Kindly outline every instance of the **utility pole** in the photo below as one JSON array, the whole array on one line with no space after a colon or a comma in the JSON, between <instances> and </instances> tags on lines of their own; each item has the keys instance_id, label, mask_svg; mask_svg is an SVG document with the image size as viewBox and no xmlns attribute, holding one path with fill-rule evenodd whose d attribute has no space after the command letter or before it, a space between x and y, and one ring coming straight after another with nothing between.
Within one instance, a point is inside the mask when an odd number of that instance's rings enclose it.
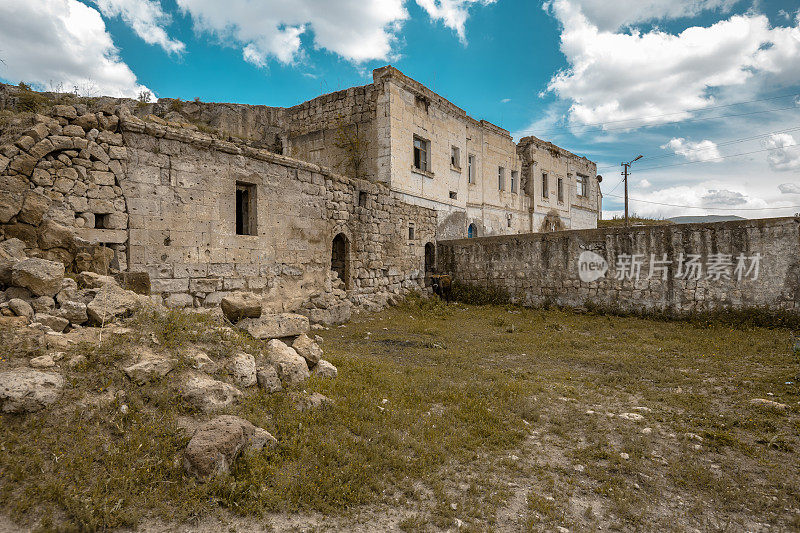
<instances>
[{"instance_id":1,"label":"utility pole","mask_svg":"<svg viewBox=\"0 0 800 533\"><path fill-rule=\"evenodd\" d=\"M628 191L628 181L629 167L635 162L642 158L644 156L640 155L628 163L625 162L621 163L624 169L623 171L624 181L624 207L625 219L624 221L625 227L629 227L629 211L628 204L629 206Z\"/></svg>"}]
</instances>

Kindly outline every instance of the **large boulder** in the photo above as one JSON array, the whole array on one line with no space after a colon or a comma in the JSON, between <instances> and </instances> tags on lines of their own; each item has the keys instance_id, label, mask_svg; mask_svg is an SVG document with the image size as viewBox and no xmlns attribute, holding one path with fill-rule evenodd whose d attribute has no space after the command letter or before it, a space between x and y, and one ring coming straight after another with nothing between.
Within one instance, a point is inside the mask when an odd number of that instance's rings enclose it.
<instances>
[{"instance_id":1,"label":"large boulder","mask_svg":"<svg viewBox=\"0 0 800 533\"><path fill-rule=\"evenodd\" d=\"M296 386L307 380L310 376L309 370L305 359L299 355L294 349L277 339L271 339L267 345L266 356L268 361L275 369L279 378L287 387Z\"/></svg>"},{"instance_id":2,"label":"large boulder","mask_svg":"<svg viewBox=\"0 0 800 533\"><path fill-rule=\"evenodd\" d=\"M45 325L55 332L63 332L65 328L69 325L69 321L64 318L44 313L38 313L34 316L33 321Z\"/></svg>"},{"instance_id":3,"label":"large boulder","mask_svg":"<svg viewBox=\"0 0 800 533\"><path fill-rule=\"evenodd\" d=\"M11 311L17 316L32 318L34 315L34 311L31 305L26 301L22 299L18 298L13 298L8 301L8 306Z\"/></svg>"},{"instance_id":4,"label":"large boulder","mask_svg":"<svg viewBox=\"0 0 800 533\"><path fill-rule=\"evenodd\" d=\"M229 473L232 463L244 451L256 451L268 447L273 447L277 444L277 440L265 430L256 427L248 421L232 415L221 415L203 424L197 429L189 442L185 451L183 464L186 472L201 479Z\"/></svg>"},{"instance_id":5,"label":"large boulder","mask_svg":"<svg viewBox=\"0 0 800 533\"><path fill-rule=\"evenodd\" d=\"M244 318L260 318L262 311L261 302L257 296L251 293L236 293L222 298L220 306L226 318L231 322L235 323Z\"/></svg>"},{"instance_id":6,"label":"large boulder","mask_svg":"<svg viewBox=\"0 0 800 533\"><path fill-rule=\"evenodd\" d=\"M308 362L309 369L318 363L322 356L323 352L316 342L310 338L305 333L296 338L292 344L293 349Z\"/></svg>"},{"instance_id":7,"label":"large boulder","mask_svg":"<svg viewBox=\"0 0 800 533\"><path fill-rule=\"evenodd\" d=\"M60 308L55 310L54 314L63 318L74 324L82 324L88 320L87 305L79 301L67 300L63 300L60 305Z\"/></svg>"},{"instance_id":8,"label":"large boulder","mask_svg":"<svg viewBox=\"0 0 800 533\"><path fill-rule=\"evenodd\" d=\"M161 354L157 354L142 346L142 353L136 363L122 369L130 379L140 385L163 378L165 376L175 368L175 362L173 359Z\"/></svg>"},{"instance_id":9,"label":"large boulder","mask_svg":"<svg viewBox=\"0 0 800 533\"><path fill-rule=\"evenodd\" d=\"M326 308L314 308L302 311L307 314L311 322L315 324L322 324L328 326L342 324L350 320L352 313L352 304L348 301L344 301L340 303Z\"/></svg>"},{"instance_id":10,"label":"large boulder","mask_svg":"<svg viewBox=\"0 0 800 533\"><path fill-rule=\"evenodd\" d=\"M55 402L60 397L64 384L64 380L59 374L43 372L30 369L17 369L0 373L0 408L3 412L14 413L34 412L42 409Z\"/></svg>"},{"instance_id":11,"label":"large boulder","mask_svg":"<svg viewBox=\"0 0 800 533\"><path fill-rule=\"evenodd\" d=\"M306 333L310 330L310 326L308 318L302 315L287 313L277 314L264 315L258 318L247 318L240 321L237 326L249 332L252 337L259 339L273 339L292 336L297 336Z\"/></svg>"},{"instance_id":12,"label":"large boulder","mask_svg":"<svg viewBox=\"0 0 800 533\"><path fill-rule=\"evenodd\" d=\"M37 296L55 296L61 289L62 283L65 273L65 268L62 263L36 258L29 258L16 263L12 268L12 283L17 286L29 289L31 293Z\"/></svg>"},{"instance_id":13,"label":"large boulder","mask_svg":"<svg viewBox=\"0 0 800 533\"><path fill-rule=\"evenodd\" d=\"M190 377L181 388L181 395L183 399L198 409L204 412L211 412L223 409L231 405L241 397L242 393L234 386L224 382L216 380L204 375Z\"/></svg>"},{"instance_id":14,"label":"large boulder","mask_svg":"<svg viewBox=\"0 0 800 533\"><path fill-rule=\"evenodd\" d=\"M0 242L0 285L10 285L12 278L12 269L15 264L27 258L24 251L26 246L21 239L13 238Z\"/></svg>"},{"instance_id":15,"label":"large boulder","mask_svg":"<svg viewBox=\"0 0 800 533\"><path fill-rule=\"evenodd\" d=\"M90 320L96 324L100 324L110 321L119 316L126 316L130 314L138 308L140 304L139 297L133 292L124 290L115 283L110 283L101 287L94 298L87 306L87 313Z\"/></svg>"},{"instance_id":16,"label":"large boulder","mask_svg":"<svg viewBox=\"0 0 800 533\"><path fill-rule=\"evenodd\" d=\"M256 385L257 381L255 359L252 355L241 352L235 355L232 360L230 365L230 369L236 384L242 387L250 387Z\"/></svg>"}]
</instances>

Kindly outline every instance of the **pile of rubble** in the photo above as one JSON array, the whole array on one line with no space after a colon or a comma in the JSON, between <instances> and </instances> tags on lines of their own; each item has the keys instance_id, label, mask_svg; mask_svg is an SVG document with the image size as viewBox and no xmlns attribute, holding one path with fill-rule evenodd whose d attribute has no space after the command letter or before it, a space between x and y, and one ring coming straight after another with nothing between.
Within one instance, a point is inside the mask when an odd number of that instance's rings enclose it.
<instances>
[{"instance_id":1,"label":"pile of rubble","mask_svg":"<svg viewBox=\"0 0 800 533\"><path fill-rule=\"evenodd\" d=\"M134 292L122 289L113 277L86 271L74 277L66 277L63 263L35 257L27 257L25 243L18 239L14 238L0 242L0 287L6 287L0 294L0 315L24 317L30 321L30 326L40 329L46 333L61 333L68 329L90 324L98 325L133 312L142 303L142 297Z\"/></svg>"}]
</instances>

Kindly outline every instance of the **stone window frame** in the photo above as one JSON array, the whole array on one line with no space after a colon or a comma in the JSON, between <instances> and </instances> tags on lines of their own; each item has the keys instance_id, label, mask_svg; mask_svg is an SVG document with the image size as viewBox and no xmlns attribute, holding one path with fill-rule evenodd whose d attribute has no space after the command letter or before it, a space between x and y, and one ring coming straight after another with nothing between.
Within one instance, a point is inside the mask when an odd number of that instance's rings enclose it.
<instances>
[{"instance_id":1,"label":"stone window frame","mask_svg":"<svg viewBox=\"0 0 800 533\"><path fill-rule=\"evenodd\" d=\"M258 229L257 218L257 185L253 183L237 180L235 183L235 198L234 202L235 216L235 225L234 230L236 235L241 236L258 236L257 229ZM240 192L247 192L246 205L240 212L239 197ZM241 232L240 229L240 219L241 221Z\"/></svg>"},{"instance_id":2,"label":"stone window frame","mask_svg":"<svg viewBox=\"0 0 800 533\"><path fill-rule=\"evenodd\" d=\"M416 239L416 226L414 222L409 222L408 225L408 241L412 241Z\"/></svg>"},{"instance_id":3,"label":"stone window frame","mask_svg":"<svg viewBox=\"0 0 800 533\"><path fill-rule=\"evenodd\" d=\"M457 200L457 191L451 191L453 190L449 191L449 198L452 200Z\"/></svg>"},{"instance_id":4,"label":"stone window frame","mask_svg":"<svg viewBox=\"0 0 800 533\"><path fill-rule=\"evenodd\" d=\"M589 194L589 180L587 175L580 174L576 174L576 184L577 196L580 198L588 198Z\"/></svg>"},{"instance_id":5,"label":"stone window frame","mask_svg":"<svg viewBox=\"0 0 800 533\"><path fill-rule=\"evenodd\" d=\"M476 181L477 163L477 158L475 154L468 154L467 158L468 166L467 173L468 185L475 185L477 180Z\"/></svg>"},{"instance_id":6,"label":"stone window frame","mask_svg":"<svg viewBox=\"0 0 800 533\"><path fill-rule=\"evenodd\" d=\"M513 194L518 194L519 182L519 172L516 170L510 170L510 192Z\"/></svg>"},{"instance_id":7,"label":"stone window frame","mask_svg":"<svg viewBox=\"0 0 800 533\"><path fill-rule=\"evenodd\" d=\"M505 168L499 165L498 170L498 190L501 191L505 191Z\"/></svg>"},{"instance_id":8,"label":"stone window frame","mask_svg":"<svg viewBox=\"0 0 800 533\"><path fill-rule=\"evenodd\" d=\"M412 144L413 157L412 160L412 171L419 173L432 178L434 175L431 169L431 164L432 160L431 153L431 141L419 135L414 134ZM424 160L418 155L418 151L425 156ZM419 161L420 166L416 165Z\"/></svg>"},{"instance_id":9,"label":"stone window frame","mask_svg":"<svg viewBox=\"0 0 800 533\"><path fill-rule=\"evenodd\" d=\"M451 149L451 157L450 155L451 163L451 170L458 172L462 171L460 155L460 148L452 144Z\"/></svg>"},{"instance_id":10,"label":"stone window frame","mask_svg":"<svg viewBox=\"0 0 800 533\"><path fill-rule=\"evenodd\" d=\"M564 180L562 177L558 177L557 180L557 199L559 204L563 204L564 202L564 189L563 184Z\"/></svg>"},{"instance_id":11,"label":"stone window frame","mask_svg":"<svg viewBox=\"0 0 800 533\"><path fill-rule=\"evenodd\" d=\"M549 199L549 174L546 172L542 172L541 184L542 188L541 194L543 199Z\"/></svg>"}]
</instances>

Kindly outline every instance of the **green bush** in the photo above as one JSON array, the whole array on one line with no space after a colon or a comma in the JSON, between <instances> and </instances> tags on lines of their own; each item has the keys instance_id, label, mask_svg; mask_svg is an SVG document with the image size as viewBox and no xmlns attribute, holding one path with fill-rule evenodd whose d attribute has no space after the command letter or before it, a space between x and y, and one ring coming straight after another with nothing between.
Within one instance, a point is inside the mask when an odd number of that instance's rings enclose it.
<instances>
[{"instance_id":1,"label":"green bush","mask_svg":"<svg viewBox=\"0 0 800 533\"><path fill-rule=\"evenodd\" d=\"M510 303L510 293L504 288L492 285L488 285L484 287L453 281L452 286L451 298L456 301L473 305L504 305Z\"/></svg>"}]
</instances>

